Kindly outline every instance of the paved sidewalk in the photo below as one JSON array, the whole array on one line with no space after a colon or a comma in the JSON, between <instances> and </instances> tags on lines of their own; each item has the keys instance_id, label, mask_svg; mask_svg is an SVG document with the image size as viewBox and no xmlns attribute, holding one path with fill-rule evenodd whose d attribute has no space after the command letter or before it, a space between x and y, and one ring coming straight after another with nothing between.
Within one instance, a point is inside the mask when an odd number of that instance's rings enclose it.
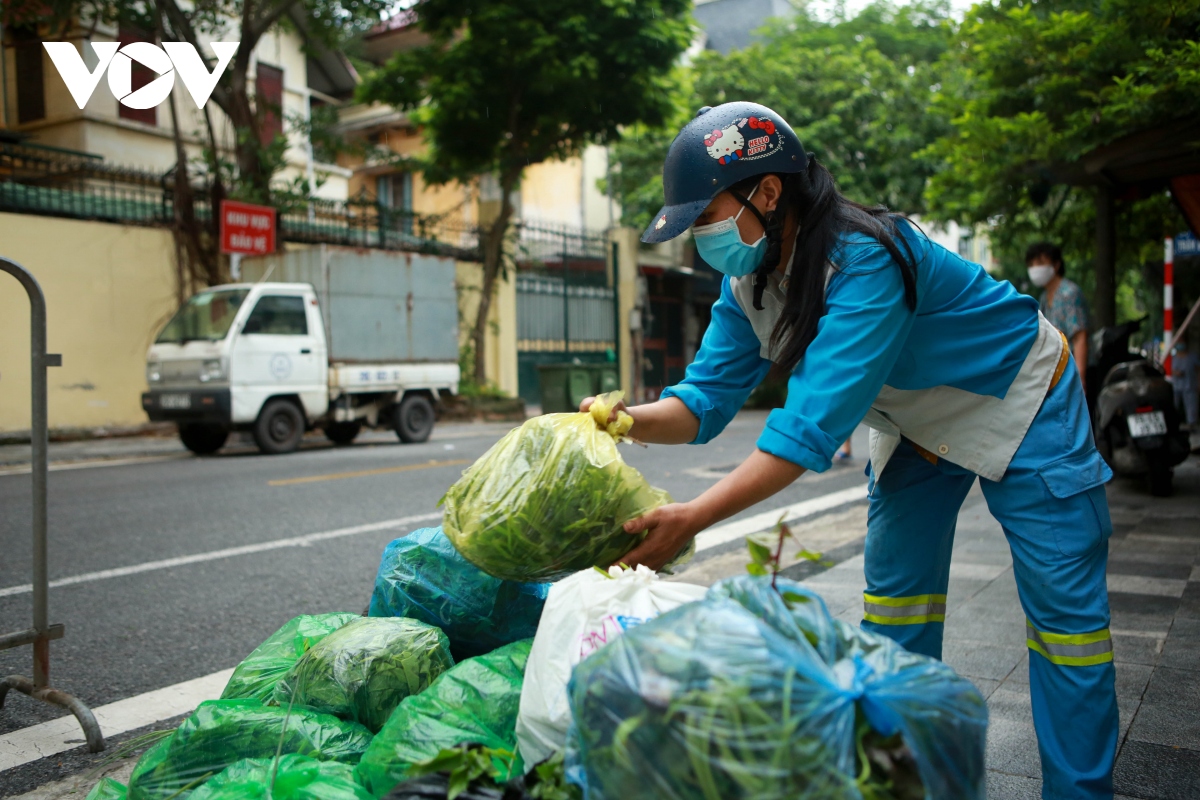
<instances>
[{"instance_id":1,"label":"paved sidewalk","mask_svg":"<svg viewBox=\"0 0 1200 800\"><path fill-rule=\"evenodd\" d=\"M1122 739L1116 766L1117 798L1180 800L1200 798L1200 467L1194 457L1177 470L1175 498L1152 498L1135 482L1117 481L1108 487L1115 532L1110 542L1109 586ZM951 571L944 659L976 684L988 700L990 715L988 754L990 800L1040 799L1040 766L1031 712L1024 616L1019 605L1008 546L998 523L990 516L977 484L960 513ZM857 624L861 619L862 592L865 587L861 554L807 580L839 618Z\"/></svg>"}]
</instances>

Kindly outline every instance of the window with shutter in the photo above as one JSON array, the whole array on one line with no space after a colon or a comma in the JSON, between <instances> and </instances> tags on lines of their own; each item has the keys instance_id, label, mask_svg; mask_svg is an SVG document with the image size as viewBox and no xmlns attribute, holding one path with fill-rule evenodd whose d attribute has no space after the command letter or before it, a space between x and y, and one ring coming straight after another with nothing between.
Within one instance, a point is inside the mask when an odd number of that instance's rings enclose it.
<instances>
[{"instance_id":1,"label":"window with shutter","mask_svg":"<svg viewBox=\"0 0 1200 800\"><path fill-rule=\"evenodd\" d=\"M14 51L16 75L18 123L24 123L43 119L45 115L43 48L36 29L31 27L13 28Z\"/></svg>"},{"instance_id":2,"label":"window with shutter","mask_svg":"<svg viewBox=\"0 0 1200 800\"><path fill-rule=\"evenodd\" d=\"M269 145L275 137L283 133L283 70L259 61L256 67L256 108L259 119L259 132L260 142L264 147Z\"/></svg>"}]
</instances>

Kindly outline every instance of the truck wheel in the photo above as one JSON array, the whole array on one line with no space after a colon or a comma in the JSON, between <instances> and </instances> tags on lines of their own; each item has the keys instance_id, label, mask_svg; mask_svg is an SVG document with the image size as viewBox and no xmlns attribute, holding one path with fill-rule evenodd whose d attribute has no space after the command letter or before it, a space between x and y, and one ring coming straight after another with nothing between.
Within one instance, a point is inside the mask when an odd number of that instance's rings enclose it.
<instances>
[{"instance_id":1,"label":"truck wheel","mask_svg":"<svg viewBox=\"0 0 1200 800\"><path fill-rule=\"evenodd\" d=\"M198 455L207 455L217 452L224 444L228 437L229 431L221 426L213 424L197 423L179 425L179 436L181 441L187 449Z\"/></svg>"},{"instance_id":2,"label":"truck wheel","mask_svg":"<svg viewBox=\"0 0 1200 800\"><path fill-rule=\"evenodd\" d=\"M405 443L420 443L428 440L434 427L435 415L433 406L427 397L420 395L408 395L395 409L393 419L393 426L400 440Z\"/></svg>"},{"instance_id":3,"label":"truck wheel","mask_svg":"<svg viewBox=\"0 0 1200 800\"><path fill-rule=\"evenodd\" d=\"M350 445L361 431L362 423L358 421L353 422L343 422L331 423L324 428L324 432L327 438L334 444L338 446Z\"/></svg>"},{"instance_id":4,"label":"truck wheel","mask_svg":"<svg viewBox=\"0 0 1200 800\"><path fill-rule=\"evenodd\" d=\"M255 440L260 450L266 454L283 454L295 451L304 435L305 427L305 420L299 409L291 401L277 399L268 402L262 410L253 430Z\"/></svg>"}]
</instances>

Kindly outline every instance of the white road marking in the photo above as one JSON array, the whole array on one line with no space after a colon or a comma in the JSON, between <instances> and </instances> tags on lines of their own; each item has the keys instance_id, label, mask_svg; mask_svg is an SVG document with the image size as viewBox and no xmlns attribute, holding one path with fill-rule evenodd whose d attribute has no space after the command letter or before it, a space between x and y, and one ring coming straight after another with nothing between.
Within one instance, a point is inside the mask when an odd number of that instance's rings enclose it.
<instances>
[{"instance_id":1,"label":"white road marking","mask_svg":"<svg viewBox=\"0 0 1200 800\"><path fill-rule=\"evenodd\" d=\"M203 701L219 697L232 673L232 668L199 678L159 689L93 709L97 721L105 737L111 737L192 711ZM79 747L84 736L74 716L66 716L0 736L0 772ZM16 691L9 694L8 702L14 702Z\"/></svg>"},{"instance_id":2,"label":"white road marking","mask_svg":"<svg viewBox=\"0 0 1200 800\"><path fill-rule=\"evenodd\" d=\"M811 516L850 503L865 499L867 495L867 488L865 484L860 485L761 513L703 531L695 539L697 553L738 539L750 534L768 530L782 518L787 522Z\"/></svg>"},{"instance_id":3,"label":"white road marking","mask_svg":"<svg viewBox=\"0 0 1200 800\"><path fill-rule=\"evenodd\" d=\"M48 471L52 472L155 463L164 461L188 459L193 457L189 454L172 454L170 455L88 460L59 462L49 464ZM0 467L0 476L30 474L32 467L28 464L16 466L6 467Z\"/></svg>"},{"instance_id":4,"label":"white road marking","mask_svg":"<svg viewBox=\"0 0 1200 800\"><path fill-rule=\"evenodd\" d=\"M413 524L443 518L440 511L321 532L188 555L77 575L50 581L50 589L137 574L152 571L286 548L307 546L317 542L383 530L405 527ZM32 593L32 584L0 588L0 597Z\"/></svg>"}]
</instances>

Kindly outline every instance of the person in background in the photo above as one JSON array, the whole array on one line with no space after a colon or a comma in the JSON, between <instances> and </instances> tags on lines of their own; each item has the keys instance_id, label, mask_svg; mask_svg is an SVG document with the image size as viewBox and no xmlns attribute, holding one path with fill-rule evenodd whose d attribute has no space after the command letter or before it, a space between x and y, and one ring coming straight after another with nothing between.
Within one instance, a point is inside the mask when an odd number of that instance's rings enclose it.
<instances>
[{"instance_id":1,"label":"person in background","mask_svg":"<svg viewBox=\"0 0 1200 800\"><path fill-rule=\"evenodd\" d=\"M1182 404L1189 429L1194 430L1197 424L1199 398L1197 394L1197 357L1189 351L1185 341L1179 341L1175 346L1172 358L1172 380L1177 407Z\"/></svg>"},{"instance_id":2,"label":"person in background","mask_svg":"<svg viewBox=\"0 0 1200 800\"><path fill-rule=\"evenodd\" d=\"M1065 277L1061 248L1049 242L1041 242L1030 246L1026 252L1025 258L1030 282L1043 290L1039 300L1040 311L1051 323L1067 337L1077 366L1081 382L1085 384L1088 359L1088 315L1086 301L1079 286Z\"/></svg>"}]
</instances>

